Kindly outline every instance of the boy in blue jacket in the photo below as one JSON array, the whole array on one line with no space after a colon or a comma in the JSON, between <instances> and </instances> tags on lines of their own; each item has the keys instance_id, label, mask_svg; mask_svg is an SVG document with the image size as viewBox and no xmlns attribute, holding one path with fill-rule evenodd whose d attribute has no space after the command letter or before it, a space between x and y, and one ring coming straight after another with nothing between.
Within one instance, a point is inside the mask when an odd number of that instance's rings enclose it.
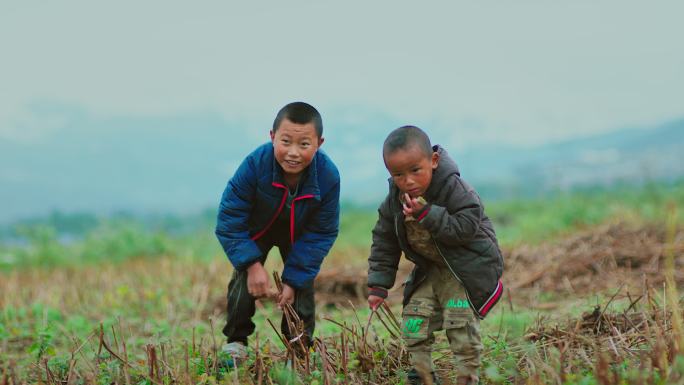
<instances>
[{"instance_id":1,"label":"boy in blue jacket","mask_svg":"<svg viewBox=\"0 0 684 385\"><path fill-rule=\"evenodd\" d=\"M291 304L305 324L305 336L292 336L283 316L281 330L288 339L304 338L305 345L310 345L315 325L315 311L313 282L320 269L323 258L327 255L338 234L340 178L337 168L328 156L319 149L324 140L321 116L315 108L304 102L294 102L283 107L277 114L270 132L271 141L260 146L245 158L229 182L222 196L215 232L235 270L228 286L227 322L223 330L227 340L221 351L238 361L247 359L247 340L256 327L251 319L255 312L255 299L270 296L273 291L268 274L263 265L270 249L277 246L285 264L282 272L283 290L277 298L278 307Z\"/></svg>"}]
</instances>

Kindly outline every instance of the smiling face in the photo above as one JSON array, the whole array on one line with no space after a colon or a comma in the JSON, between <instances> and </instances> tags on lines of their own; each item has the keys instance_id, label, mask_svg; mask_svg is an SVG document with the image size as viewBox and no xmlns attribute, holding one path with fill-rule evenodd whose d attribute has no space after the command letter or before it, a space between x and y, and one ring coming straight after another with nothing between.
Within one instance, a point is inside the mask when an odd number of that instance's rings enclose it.
<instances>
[{"instance_id":1,"label":"smiling face","mask_svg":"<svg viewBox=\"0 0 684 385\"><path fill-rule=\"evenodd\" d=\"M278 128L270 133L272 142L274 147L274 153L276 160L283 170L286 181L298 180L304 170L308 167L324 139L318 136L313 122L304 124L300 124L294 123L287 119L283 119Z\"/></svg>"},{"instance_id":2,"label":"smiling face","mask_svg":"<svg viewBox=\"0 0 684 385\"><path fill-rule=\"evenodd\" d=\"M417 145L413 144L405 148L401 148L384 155L385 164L395 184L402 193L408 193L413 199L423 195L427 190L431 182L433 171L437 168L439 159L438 153L434 152L428 155Z\"/></svg>"}]
</instances>

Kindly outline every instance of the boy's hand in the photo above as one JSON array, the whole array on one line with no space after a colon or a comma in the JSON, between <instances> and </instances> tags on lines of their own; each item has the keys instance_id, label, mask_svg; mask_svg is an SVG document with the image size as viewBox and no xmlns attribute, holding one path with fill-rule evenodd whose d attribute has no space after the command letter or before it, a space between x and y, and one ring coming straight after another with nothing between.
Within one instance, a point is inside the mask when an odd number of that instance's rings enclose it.
<instances>
[{"instance_id":1,"label":"boy's hand","mask_svg":"<svg viewBox=\"0 0 684 385\"><path fill-rule=\"evenodd\" d=\"M405 193L403 205L403 212L405 216L415 216L414 214L420 213L426 205L426 201L421 197L415 198L411 198L409 194Z\"/></svg>"},{"instance_id":2,"label":"boy's hand","mask_svg":"<svg viewBox=\"0 0 684 385\"><path fill-rule=\"evenodd\" d=\"M384 300L384 298L374 295L369 295L368 299L368 303L371 310L376 311L379 306L381 305Z\"/></svg>"},{"instance_id":3,"label":"boy's hand","mask_svg":"<svg viewBox=\"0 0 684 385\"><path fill-rule=\"evenodd\" d=\"M267 271L259 261L247 268L248 275L247 282L249 294L256 298L261 298L267 296L271 291L271 285Z\"/></svg>"},{"instance_id":4,"label":"boy's hand","mask_svg":"<svg viewBox=\"0 0 684 385\"><path fill-rule=\"evenodd\" d=\"M292 287L287 284L283 283L282 289L282 293L279 295L278 300L278 308L282 309L286 304L293 304L295 295L295 291Z\"/></svg>"}]
</instances>

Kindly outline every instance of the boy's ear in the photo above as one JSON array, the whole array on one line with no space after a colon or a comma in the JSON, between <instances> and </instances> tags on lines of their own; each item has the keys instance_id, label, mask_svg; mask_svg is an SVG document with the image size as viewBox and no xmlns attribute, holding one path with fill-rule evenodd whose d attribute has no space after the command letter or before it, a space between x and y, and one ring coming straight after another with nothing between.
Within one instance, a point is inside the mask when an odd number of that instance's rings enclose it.
<instances>
[{"instance_id":1,"label":"boy's ear","mask_svg":"<svg viewBox=\"0 0 684 385\"><path fill-rule=\"evenodd\" d=\"M270 130L269 133L270 133L270 137L271 141L273 141L275 137L275 134L273 130Z\"/></svg>"},{"instance_id":2,"label":"boy's ear","mask_svg":"<svg viewBox=\"0 0 684 385\"><path fill-rule=\"evenodd\" d=\"M318 147L322 146L322 143L323 145L325 139L323 138L325 137L319 137L318 140Z\"/></svg>"},{"instance_id":3,"label":"boy's ear","mask_svg":"<svg viewBox=\"0 0 684 385\"><path fill-rule=\"evenodd\" d=\"M434 152L432 153L431 162L431 166L433 170L437 168L438 167L439 159L439 154L438 152Z\"/></svg>"}]
</instances>

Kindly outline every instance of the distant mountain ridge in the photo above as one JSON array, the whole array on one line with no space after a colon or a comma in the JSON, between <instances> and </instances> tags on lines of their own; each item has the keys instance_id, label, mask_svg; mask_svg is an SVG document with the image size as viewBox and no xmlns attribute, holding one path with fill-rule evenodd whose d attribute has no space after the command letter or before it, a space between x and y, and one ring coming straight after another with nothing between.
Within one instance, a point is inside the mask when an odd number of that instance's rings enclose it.
<instances>
[{"instance_id":1,"label":"distant mountain ridge","mask_svg":"<svg viewBox=\"0 0 684 385\"><path fill-rule=\"evenodd\" d=\"M127 118L105 119L93 117L75 110L62 126L31 142L0 139L0 223L26 217L43 216L53 211L107 213L118 211L172 213L192 212L216 206L227 181L244 156L259 144L268 140L268 128L254 128L241 121L228 122L220 116L205 114L175 118ZM502 199L521 196L533 196L573 187L626 181L638 183L648 180L669 180L684 176L684 118L653 127L620 130L609 133L528 148L508 146L478 146L462 150L446 147L461 169L463 177L487 199ZM385 127L397 127L401 124L391 117L376 113L360 114L342 113L330 116L323 149L334 159L342 176L342 200L370 207L375 206L387 191L387 173L383 166L380 149L386 133ZM454 130L427 130L436 137L449 138Z\"/></svg>"},{"instance_id":2,"label":"distant mountain ridge","mask_svg":"<svg viewBox=\"0 0 684 385\"><path fill-rule=\"evenodd\" d=\"M497 193L490 188L497 185L517 194L532 195L558 190L565 190L575 187L597 185L608 185L618 182L638 183L660 180L672 180L684 176L684 118L648 129L627 129L525 149L516 148L498 149L493 157L481 156L478 150L465 152L460 158L467 179L476 185L490 186L487 191L491 196L506 197L505 193Z\"/></svg>"}]
</instances>

